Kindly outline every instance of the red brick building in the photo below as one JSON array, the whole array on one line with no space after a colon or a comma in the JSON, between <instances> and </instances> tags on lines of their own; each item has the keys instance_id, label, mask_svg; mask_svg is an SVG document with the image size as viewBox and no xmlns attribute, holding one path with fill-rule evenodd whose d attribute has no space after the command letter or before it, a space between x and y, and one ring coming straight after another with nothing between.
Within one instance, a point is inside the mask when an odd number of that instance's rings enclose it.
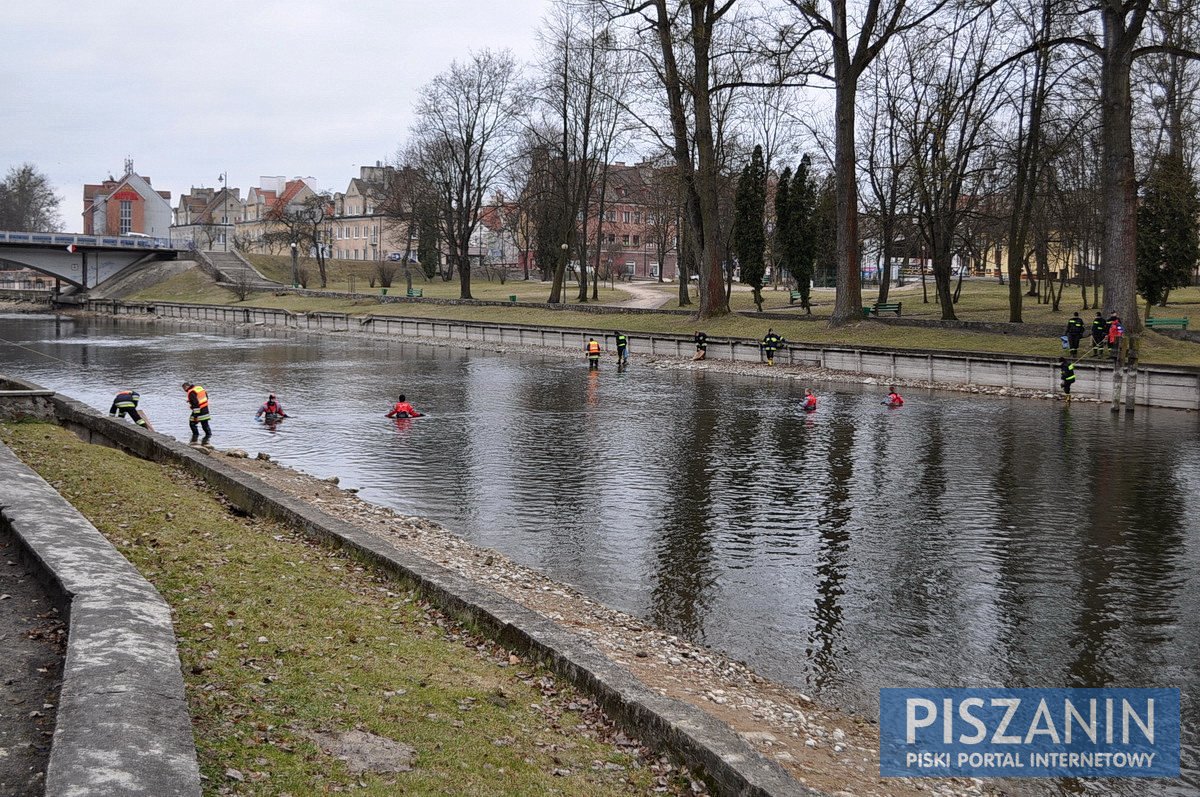
<instances>
[{"instance_id":1,"label":"red brick building","mask_svg":"<svg viewBox=\"0 0 1200 797\"><path fill-rule=\"evenodd\" d=\"M83 232L89 235L121 235L137 233L165 239L169 237L172 219L171 192L152 190L150 179L132 172L132 163L127 163L127 172L122 178L106 180L99 184L85 184L83 188Z\"/></svg>"}]
</instances>

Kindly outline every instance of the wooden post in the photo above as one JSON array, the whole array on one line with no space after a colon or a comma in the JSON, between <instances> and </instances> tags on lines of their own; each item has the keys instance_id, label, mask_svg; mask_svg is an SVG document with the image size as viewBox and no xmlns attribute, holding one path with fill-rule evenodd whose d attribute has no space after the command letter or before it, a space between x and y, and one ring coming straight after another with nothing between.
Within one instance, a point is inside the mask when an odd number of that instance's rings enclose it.
<instances>
[{"instance_id":1,"label":"wooden post","mask_svg":"<svg viewBox=\"0 0 1200 797\"><path fill-rule=\"evenodd\" d=\"M1121 398L1121 390L1124 374L1122 365L1124 350L1123 337L1118 339L1118 346L1113 365L1113 372L1112 397L1111 412L1117 412L1120 410Z\"/></svg>"},{"instance_id":2,"label":"wooden post","mask_svg":"<svg viewBox=\"0 0 1200 797\"><path fill-rule=\"evenodd\" d=\"M1125 411L1132 414L1135 410L1137 378L1137 352L1138 348L1136 336L1130 336L1128 341L1126 361L1126 367L1132 369L1126 381Z\"/></svg>"}]
</instances>

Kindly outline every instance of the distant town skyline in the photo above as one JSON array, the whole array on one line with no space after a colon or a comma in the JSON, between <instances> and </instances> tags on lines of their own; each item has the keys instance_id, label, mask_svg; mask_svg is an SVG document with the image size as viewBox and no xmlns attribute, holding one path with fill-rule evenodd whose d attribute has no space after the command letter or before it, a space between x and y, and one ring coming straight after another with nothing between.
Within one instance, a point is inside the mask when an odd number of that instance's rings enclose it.
<instances>
[{"instance_id":1,"label":"distant town skyline","mask_svg":"<svg viewBox=\"0 0 1200 797\"><path fill-rule=\"evenodd\" d=\"M20 4L6 10L6 46L0 54L0 92L6 132L0 143L0 171L29 161L47 175L61 199L60 214L64 231L80 231L83 185L122 175L126 159L158 189L172 192L172 204L193 186L220 186L223 175L244 194L263 175L313 177L319 190L342 191L361 166L393 158L407 135L417 89L454 60L482 48L511 49L520 61L528 60L548 0L450 0L434 4L417 0L369 0L348 4L271 0L249 5L191 6L121 0L93 5L47 0L37 4Z\"/></svg>"}]
</instances>

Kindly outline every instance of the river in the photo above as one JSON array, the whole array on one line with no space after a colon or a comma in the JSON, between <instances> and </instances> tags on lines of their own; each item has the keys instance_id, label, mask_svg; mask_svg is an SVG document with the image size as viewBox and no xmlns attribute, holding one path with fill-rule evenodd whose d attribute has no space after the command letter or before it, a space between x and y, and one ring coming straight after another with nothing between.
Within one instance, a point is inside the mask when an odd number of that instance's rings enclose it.
<instances>
[{"instance_id":1,"label":"river","mask_svg":"<svg viewBox=\"0 0 1200 797\"><path fill-rule=\"evenodd\" d=\"M745 660L765 675L870 716L883 686L1173 686L1184 693L1184 782L1104 783L1105 793L1182 795L1200 792L1196 692L1200 685L1200 472L1197 415L1157 408L1113 415L1108 407L909 390L903 409L886 408L880 387L823 383L815 415L798 411L804 384L634 364L620 373L608 359L596 373L578 359L256 330L210 333L172 324L0 314L0 370L51 387L105 411L119 388L134 387L157 430L187 439L183 379L202 384L211 396L215 445L268 453L277 461L319 476L336 475L366 500L438 521L478 545L494 548L604 602ZM294 417L269 430L253 417L270 390ZM399 392L430 417L397 423L383 416Z\"/></svg>"}]
</instances>

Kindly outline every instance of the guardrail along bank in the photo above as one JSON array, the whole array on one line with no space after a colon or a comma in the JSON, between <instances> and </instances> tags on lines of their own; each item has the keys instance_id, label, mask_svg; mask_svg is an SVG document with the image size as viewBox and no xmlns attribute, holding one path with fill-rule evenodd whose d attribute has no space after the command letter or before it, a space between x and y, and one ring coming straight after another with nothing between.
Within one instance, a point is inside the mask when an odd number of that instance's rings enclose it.
<instances>
[{"instance_id":1,"label":"guardrail along bank","mask_svg":"<svg viewBox=\"0 0 1200 797\"><path fill-rule=\"evenodd\" d=\"M91 312L120 316L144 316L239 325L250 324L317 332L362 333L500 345L527 345L582 352L588 337L603 340L607 351L615 351L612 334L596 330L514 324L487 324L461 321L323 312L295 313L283 309L160 302L124 302L112 300L90 300L85 307ZM882 347L810 344L790 341L786 349L776 355L776 365L826 369L888 380L1035 391L1057 393L1060 378L1056 357L1017 356L977 352L886 349ZM1129 404L1200 411L1200 367L1137 365L1125 382L1134 388L1134 396L1123 399ZM695 348L691 337L672 334L629 334L631 354L690 358ZM1084 361L1078 363L1073 395L1107 402L1113 394L1112 364ZM758 340L708 338L708 359L757 364L761 358Z\"/></svg>"}]
</instances>

